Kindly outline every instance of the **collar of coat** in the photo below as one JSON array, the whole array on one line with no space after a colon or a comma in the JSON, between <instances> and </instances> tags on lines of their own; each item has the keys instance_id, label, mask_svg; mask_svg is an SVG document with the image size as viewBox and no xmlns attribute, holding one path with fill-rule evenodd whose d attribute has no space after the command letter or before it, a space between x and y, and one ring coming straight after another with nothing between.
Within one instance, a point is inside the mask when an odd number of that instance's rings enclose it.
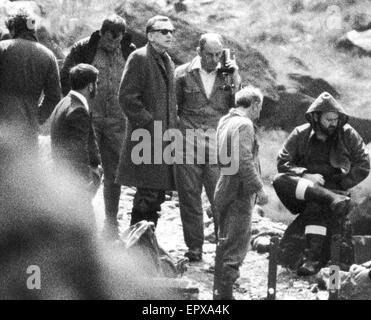
<instances>
[{"instance_id":1,"label":"collar of coat","mask_svg":"<svg viewBox=\"0 0 371 320\"><path fill-rule=\"evenodd\" d=\"M196 56L191 62L190 66L188 67L192 70L200 70L202 68L201 63L201 58L200 56ZM214 70L218 73L221 71L219 71L220 69L220 64L218 64L216 69Z\"/></svg>"},{"instance_id":2,"label":"collar of coat","mask_svg":"<svg viewBox=\"0 0 371 320\"><path fill-rule=\"evenodd\" d=\"M32 41L38 42L38 39L35 33L33 32L26 32L28 31L21 33L14 37L14 39L22 39Z\"/></svg>"}]
</instances>

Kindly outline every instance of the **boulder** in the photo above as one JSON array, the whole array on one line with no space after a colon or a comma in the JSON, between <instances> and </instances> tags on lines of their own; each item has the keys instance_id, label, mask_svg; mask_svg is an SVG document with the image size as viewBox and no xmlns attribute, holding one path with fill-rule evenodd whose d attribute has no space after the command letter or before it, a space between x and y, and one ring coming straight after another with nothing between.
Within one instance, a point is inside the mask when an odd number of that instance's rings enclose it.
<instances>
[{"instance_id":1,"label":"boulder","mask_svg":"<svg viewBox=\"0 0 371 320\"><path fill-rule=\"evenodd\" d=\"M180 65L189 61L196 55L196 49L200 36L207 31L203 30L194 25L187 22L177 15L172 13L164 12L162 8L153 1L144 2L140 1L129 0L122 3L116 8L116 13L122 16L127 20L129 32L133 35L133 41L138 47L146 44L145 30L145 26L149 18L157 14L163 14L169 16L175 27L175 47L169 52L176 65ZM279 97L276 85L276 74L265 57L258 51L248 45L239 43L235 40L222 35L226 46L235 52L243 80L245 84L252 84L261 88L265 96L274 101L278 101Z\"/></svg>"},{"instance_id":2,"label":"boulder","mask_svg":"<svg viewBox=\"0 0 371 320\"><path fill-rule=\"evenodd\" d=\"M371 300L371 286L357 286L353 280L348 272L340 271L339 277L340 282L339 299L342 300ZM318 282L324 282L326 287L328 288L330 276L330 268L323 268L318 274L316 278Z\"/></svg>"},{"instance_id":3,"label":"boulder","mask_svg":"<svg viewBox=\"0 0 371 320\"><path fill-rule=\"evenodd\" d=\"M352 30L347 33L337 41L336 46L339 49L347 51L350 51L355 54L361 56L371 56L371 30L367 29L369 30L361 31Z\"/></svg>"},{"instance_id":4,"label":"boulder","mask_svg":"<svg viewBox=\"0 0 371 320\"><path fill-rule=\"evenodd\" d=\"M319 78L314 78L308 75L296 74L288 74L288 86L278 86L279 101L275 101L265 96L260 117L259 124L264 127L270 129L281 129L290 132L297 126L306 122L305 113L310 105L322 92L326 91L332 94L336 99L340 99L340 93L330 84L326 80ZM367 119L358 117L350 116L349 123L362 137L367 145L371 140L371 119Z\"/></svg>"}]
</instances>

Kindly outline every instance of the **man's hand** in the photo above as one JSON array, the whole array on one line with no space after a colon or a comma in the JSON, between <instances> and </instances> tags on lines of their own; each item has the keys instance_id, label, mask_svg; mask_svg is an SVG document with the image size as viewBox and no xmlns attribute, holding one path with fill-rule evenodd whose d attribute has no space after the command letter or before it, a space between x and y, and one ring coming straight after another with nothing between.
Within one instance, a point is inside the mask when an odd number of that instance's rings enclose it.
<instances>
[{"instance_id":1,"label":"man's hand","mask_svg":"<svg viewBox=\"0 0 371 320\"><path fill-rule=\"evenodd\" d=\"M268 202L268 196L265 191L263 187L261 190L257 192L257 204L261 206L266 205Z\"/></svg>"},{"instance_id":2,"label":"man's hand","mask_svg":"<svg viewBox=\"0 0 371 320\"><path fill-rule=\"evenodd\" d=\"M363 266L353 264L350 269L350 274L351 276L355 281L358 286L371 286L371 280L369 276L370 269L366 268Z\"/></svg>"},{"instance_id":3,"label":"man's hand","mask_svg":"<svg viewBox=\"0 0 371 320\"><path fill-rule=\"evenodd\" d=\"M239 68L236 62L236 59L231 59L227 61L226 62L226 67L234 70L232 75L233 79L233 83L236 90L237 88L237 91L240 87L241 82L241 78L239 74Z\"/></svg>"},{"instance_id":4,"label":"man's hand","mask_svg":"<svg viewBox=\"0 0 371 320\"><path fill-rule=\"evenodd\" d=\"M304 174L302 177L305 179L312 181L315 185L317 185L316 184L321 186L325 184L325 181L322 175L320 174Z\"/></svg>"}]
</instances>

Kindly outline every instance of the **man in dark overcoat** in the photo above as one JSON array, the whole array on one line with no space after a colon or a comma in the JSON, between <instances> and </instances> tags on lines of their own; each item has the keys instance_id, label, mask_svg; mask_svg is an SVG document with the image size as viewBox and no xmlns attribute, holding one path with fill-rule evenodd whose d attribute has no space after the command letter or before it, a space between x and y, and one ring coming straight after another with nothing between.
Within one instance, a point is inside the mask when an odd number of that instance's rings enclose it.
<instances>
[{"instance_id":1,"label":"man in dark overcoat","mask_svg":"<svg viewBox=\"0 0 371 320\"><path fill-rule=\"evenodd\" d=\"M142 220L153 221L156 225L158 218L158 213L161 209L161 205L165 199L165 190L175 190L173 170L173 165L165 163L161 153L169 142L164 142L163 133L168 129L176 127L176 103L174 81L173 77L174 71L174 64L166 51L172 47L174 27L168 17L156 16L147 21L146 32L148 41L147 45L133 52L129 57L124 70L121 82L119 97L120 104L129 121L125 137L116 181L122 185L133 186L137 188L134 200L131 216L131 225ZM141 152L137 152L142 143L144 154L142 158Z\"/></svg>"},{"instance_id":2,"label":"man in dark overcoat","mask_svg":"<svg viewBox=\"0 0 371 320\"><path fill-rule=\"evenodd\" d=\"M3 129L8 128L13 134L14 140L19 139L23 141L27 141L30 151L37 152L38 134L39 125L46 121L60 99L60 85L57 59L51 51L37 41L35 30L35 20L28 12L23 9L8 18L6 24L11 32L12 39L0 41L0 125ZM44 95L42 100L41 98L42 92Z\"/></svg>"}]
</instances>

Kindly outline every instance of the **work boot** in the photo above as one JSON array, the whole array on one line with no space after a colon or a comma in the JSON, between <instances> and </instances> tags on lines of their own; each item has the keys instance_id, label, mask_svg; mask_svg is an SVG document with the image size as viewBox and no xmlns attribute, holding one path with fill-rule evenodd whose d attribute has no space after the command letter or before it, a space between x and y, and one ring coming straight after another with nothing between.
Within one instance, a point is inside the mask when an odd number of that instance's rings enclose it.
<instances>
[{"instance_id":1,"label":"work boot","mask_svg":"<svg viewBox=\"0 0 371 320\"><path fill-rule=\"evenodd\" d=\"M328 204L333 212L340 210L344 211L343 210L348 207L350 199L348 196L341 194L336 193L330 190L320 186L315 186L313 187L307 187L305 194L305 200L313 201L317 201L319 202Z\"/></svg>"},{"instance_id":2,"label":"work boot","mask_svg":"<svg viewBox=\"0 0 371 320\"><path fill-rule=\"evenodd\" d=\"M320 270L322 266L321 257L322 250L326 237L321 235L311 234L307 234L306 237L307 246L304 252L303 261L298 268L297 273L300 276L309 276L317 274Z\"/></svg>"},{"instance_id":3,"label":"work boot","mask_svg":"<svg viewBox=\"0 0 371 320\"><path fill-rule=\"evenodd\" d=\"M185 253L184 256L189 259L189 262L201 262L202 260L202 249L200 248L195 248L193 249L189 249L188 252Z\"/></svg>"}]
</instances>

